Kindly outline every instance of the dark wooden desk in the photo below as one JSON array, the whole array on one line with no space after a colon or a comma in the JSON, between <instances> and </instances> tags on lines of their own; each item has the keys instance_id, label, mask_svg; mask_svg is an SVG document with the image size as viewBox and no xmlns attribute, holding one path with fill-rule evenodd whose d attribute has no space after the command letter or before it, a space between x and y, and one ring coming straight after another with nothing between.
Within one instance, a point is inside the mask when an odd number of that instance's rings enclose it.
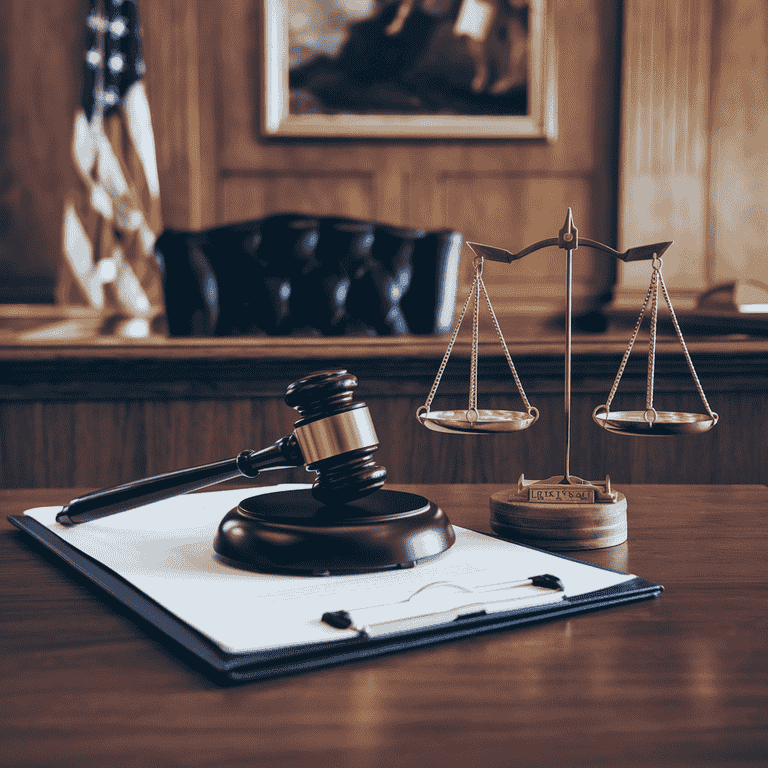
<instances>
[{"instance_id":1,"label":"dark wooden desk","mask_svg":"<svg viewBox=\"0 0 768 768\"><path fill-rule=\"evenodd\" d=\"M2 713L0 763L5 766L388 766L603 766L620 767L756 766L768 757L768 531L768 489L764 486L656 486L623 486L629 502L630 543L615 549L577 555L593 562L618 565L667 587L660 598L515 631L502 632L271 682L221 689L182 663L92 591L28 545L28 539L5 519L32 506L64 503L77 493L66 490L0 491ZM438 502L456 524L488 532L488 495L504 486L492 485L392 486L417 491Z\"/></svg>"}]
</instances>

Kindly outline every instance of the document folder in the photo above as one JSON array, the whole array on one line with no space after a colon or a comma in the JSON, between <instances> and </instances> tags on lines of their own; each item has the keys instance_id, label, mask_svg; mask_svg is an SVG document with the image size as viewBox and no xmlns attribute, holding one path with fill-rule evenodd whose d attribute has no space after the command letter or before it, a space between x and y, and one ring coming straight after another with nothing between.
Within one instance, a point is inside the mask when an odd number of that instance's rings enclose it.
<instances>
[{"instance_id":1,"label":"document folder","mask_svg":"<svg viewBox=\"0 0 768 768\"><path fill-rule=\"evenodd\" d=\"M290 487L283 485L268 489L241 489L195 494L162 501L104 519L69 528L54 522L60 507L39 507L8 519L61 561L100 589L110 604L131 616L150 636L170 645L179 656L219 683L256 681L559 618L660 595L663 587L651 581L457 527L455 545L432 561L407 569L377 573L319 577L270 575L236 568L217 559L211 544L220 519L246 496Z\"/></svg>"}]
</instances>

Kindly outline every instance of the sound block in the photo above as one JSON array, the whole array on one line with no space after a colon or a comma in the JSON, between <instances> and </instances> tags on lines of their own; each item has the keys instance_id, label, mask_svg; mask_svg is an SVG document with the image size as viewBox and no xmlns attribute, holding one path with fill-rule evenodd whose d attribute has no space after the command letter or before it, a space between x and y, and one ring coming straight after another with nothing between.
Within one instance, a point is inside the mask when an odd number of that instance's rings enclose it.
<instances>
[{"instance_id":1,"label":"sound block","mask_svg":"<svg viewBox=\"0 0 768 768\"><path fill-rule=\"evenodd\" d=\"M244 500L226 515L220 524L214 542L214 548L222 560L238 567L272 573L290 573L316 576L373 572L391 569L412 567L447 550L455 542L455 533L445 513L434 503L419 495L384 489L354 502L336 505L325 505L315 500L308 488L258 495Z\"/></svg>"},{"instance_id":2,"label":"sound block","mask_svg":"<svg viewBox=\"0 0 768 768\"><path fill-rule=\"evenodd\" d=\"M579 504L534 502L514 497L513 493L502 491L490 497L491 521L491 530L502 538L552 551L598 549L616 546L627 540L627 502L624 494L617 492L617 501Z\"/></svg>"}]
</instances>

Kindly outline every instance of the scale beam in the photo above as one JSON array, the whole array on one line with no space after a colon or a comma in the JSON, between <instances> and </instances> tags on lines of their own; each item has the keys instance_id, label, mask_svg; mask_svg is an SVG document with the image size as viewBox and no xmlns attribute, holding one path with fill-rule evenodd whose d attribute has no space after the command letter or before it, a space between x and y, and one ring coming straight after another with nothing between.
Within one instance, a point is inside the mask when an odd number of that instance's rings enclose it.
<instances>
[{"instance_id":1,"label":"scale beam","mask_svg":"<svg viewBox=\"0 0 768 768\"><path fill-rule=\"evenodd\" d=\"M576 246L569 248L574 250L580 245L585 245L606 252L627 263L632 262L660 258L673 243L673 241L659 243L631 248L622 253L606 245L587 238L579 238ZM545 247L554 246L564 247L560 238L549 238L538 242L516 253L497 247L471 242L466 242L472 251L478 255L493 261L505 263L511 263Z\"/></svg>"}]
</instances>

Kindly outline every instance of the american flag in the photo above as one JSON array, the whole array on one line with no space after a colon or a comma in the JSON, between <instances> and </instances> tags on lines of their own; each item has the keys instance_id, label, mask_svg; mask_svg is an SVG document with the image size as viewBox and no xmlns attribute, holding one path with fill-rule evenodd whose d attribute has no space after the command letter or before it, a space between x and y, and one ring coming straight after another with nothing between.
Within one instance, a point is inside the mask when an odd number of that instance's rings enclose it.
<instances>
[{"instance_id":1,"label":"american flag","mask_svg":"<svg viewBox=\"0 0 768 768\"><path fill-rule=\"evenodd\" d=\"M161 229L160 195L155 147L147 95L142 79L145 69L142 53L138 0L91 0L86 22L82 100L74 118L72 152L76 183L65 202L63 226L63 262L56 295L60 304L85 305L128 317L151 317L162 309L162 285L159 269L154 257L154 243Z\"/></svg>"}]
</instances>

